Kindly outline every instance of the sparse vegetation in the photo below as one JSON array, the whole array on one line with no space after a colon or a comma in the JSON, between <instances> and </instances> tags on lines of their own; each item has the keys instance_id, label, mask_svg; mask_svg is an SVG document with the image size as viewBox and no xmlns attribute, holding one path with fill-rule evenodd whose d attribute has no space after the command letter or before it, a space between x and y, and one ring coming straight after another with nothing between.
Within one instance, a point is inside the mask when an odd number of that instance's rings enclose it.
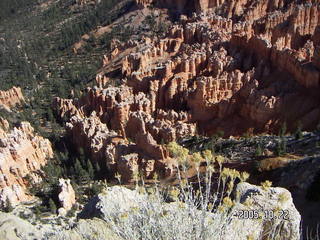
<instances>
[{"instance_id":1,"label":"sparse vegetation","mask_svg":"<svg viewBox=\"0 0 320 240\"><path fill-rule=\"evenodd\" d=\"M281 137L284 137L286 135L287 131L287 124L288 123L284 122L281 127L279 131L279 134L277 134Z\"/></svg>"},{"instance_id":2,"label":"sparse vegetation","mask_svg":"<svg viewBox=\"0 0 320 240\"><path fill-rule=\"evenodd\" d=\"M54 203L53 199L50 198L49 201L49 207L52 214L56 214L57 210L57 208L55 202Z\"/></svg>"},{"instance_id":3,"label":"sparse vegetation","mask_svg":"<svg viewBox=\"0 0 320 240\"><path fill-rule=\"evenodd\" d=\"M3 24L0 28L0 64L1 90L17 86L21 87L27 100L22 106L18 106L10 113L0 109L0 115L9 120L12 126L21 121L29 121L38 133L51 141L55 150L54 156L38 173L44 180L40 183L34 183L31 176L27 175L24 180L28 185L30 193L40 198L41 203L35 203L31 209L41 223L48 223L47 217L56 214L59 206L58 193L58 178L70 178L76 193L77 203L84 204L91 198L102 192L105 184L98 180L106 177L106 163L102 161L93 161L83 148L78 149L66 139L63 120L57 118L51 107L52 98L58 96L62 98L80 98L85 87L90 85L101 65L101 53L109 51L113 40L117 39L126 43L135 32L144 30L121 24L114 24L111 31L97 37L90 31L115 22L131 5L133 1L102 0L96 5L89 5L82 8L71 8L76 1L70 0L59 0L51 2L41 10L36 10L27 16L21 13L21 9L25 10L34 5L38 5L43 1L23 0L0 0L0 20ZM253 136L254 129L249 129L242 138L223 139L225 135L221 130L210 138L199 135L191 136L187 139L180 139L182 145L161 141L161 145L169 150L171 157L178 161L178 166L173 166L177 178L172 184L161 185L155 175L153 185L146 184L138 171L134 173L136 188L147 200L128 211L106 216L108 223L119 237L132 240L139 239L179 239L215 239L220 237L232 218L237 196L235 190L237 184L248 180L249 174L245 172L241 173L236 170L223 167L223 163L234 164L235 160L247 167L246 161L260 159L259 171L268 171L285 166L290 152L296 146L289 146L295 139L307 148L311 147L305 140L300 123L293 135L288 136L286 122L279 130L279 136ZM161 16L157 16L152 12L142 23L148 31L147 36L163 36L169 27ZM320 176L316 177L308 190L307 196L309 200L319 201ZM109 84L118 88L128 79L121 80L118 76L110 77ZM10 213L13 208L8 198L2 210ZM261 183L262 189L267 190L273 185L269 180ZM77 209L75 205L67 214L67 218L74 218ZM85 44L78 50L73 49L75 43L82 39ZM288 195L283 194L278 199L280 203L288 200ZM181 44L181 48L190 49L186 44ZM247 200L244 205L249 206L253 203ZM121 185L121 176L115 176ZM274 226L268 226L275 235ZM87 33L89 37L85 39L81 37ZM22 218L27 219L27 215L20 214ZM170 48L178 44L173 41ZM134 141L128 139L134 148ZM203 71L206 76L212 73ZM254 239L249 234L247 239ZM162 87L167 88L169 83ZM61 218L67 221L71 219Z\"/></svg>"},{"instance_id":4,"label":"sparse vegetation","mask_svg":"<svg viewBox=\"0 0 320 240\"><path fill-rule=\"evenodd\" d=\"M118 236L124 239L159 239L159 235L163 239L215 239L221 237L225 228L230 222L234 214L233 209L237 203L232 197L232 193L237 182L248 180L249 174L245 173L241 173L235 170L226 168L222 168L223 158L220 156L215 156L208 150L190 155L188 150L175 143L171 143L167 146L172 156L178 159L181 168L177 168L178 181L177 185L171 187L165 191L161 185L156 184L152 187L145 185L143 179L139 181L141 184L137 186L137 190L143 197L143 201L137 200L129 211L123 212L115 212L105 213L104 217L107 222L109 222L112 229ZM201 173L197 167L197 176L196 180L192 180L185 177L188 169L185 164L189 161L193 161L196 165L202 161L206 162L206 171ZM275 236L281 233L277 230L277 225L269 224L266 236ZM216 185L212 182L214 172L220 173ZM271 187L271 182L267 181L262 185L265 190Z\"/></svg>"},{"instance_id":5,"label":"sparse vegetation","mask_svg":"<svg viewBox=\"0 0 320 240\"><path fill-rule=\"evenodd\" d=\"M0 21L4 21L3 20L16 14L20 9L28 7L33 5L35 1L31 0L3 0L1 1L0 2Z\"/></svg>"},{"instance_id":6,"label":"sparse vegetation","mask_svg":"<svg viewBox=\"0 0 320 240\"><path fill-rule=\"evenodd\" d=\"M67 212L66 217L70 218L75 217L76 211L77 210L75 206L74 206Z\"/></svg>"},{"instance_id":7,"label":"sparse vegetation","mask_svg":"<svg viewBox=\"0 0 320 240\"><path fill-rule=\"evenodd\" d=\"M276 151L275 149L276 156L282 156L286 154L287 152L287 146L286 139L283 137L281 137L279 141L277 142Z\"/></svg>"},{"instance_id":8,"label":"sparse vegetation","mask_svg":"<svg viewBox=\"0 0 320 240\"><path fill-rule=\"evenodd\" d=\"M3 208L3 211L7 213L8 213L12 212L13 208L11 201L10 202L9 198L6 198L5 204Z\"/></svg>"},{"instance_id":9,"label":"sparse vegetation","mask_svg":"<svg viewBox=\"0 0 320 240\"><path fill-rule=\"evenodd\" d=\"M263 153L262 148L260 144L258 144L256 150L255 154L257 157L262 156Z\"/></svg>"},{"instance_id":10,"label":"sparse vegetation","mask_svg":"<svg viewBox=\"0 0 320 240\"><path fill-rule=\"evenodd\" d=\"M297 129L294 135L295 135L295 139L298 140L302 139L303 137L302 129L302 125L301 122L299 122L297 128Z\"/></svg>"}]
</instances>

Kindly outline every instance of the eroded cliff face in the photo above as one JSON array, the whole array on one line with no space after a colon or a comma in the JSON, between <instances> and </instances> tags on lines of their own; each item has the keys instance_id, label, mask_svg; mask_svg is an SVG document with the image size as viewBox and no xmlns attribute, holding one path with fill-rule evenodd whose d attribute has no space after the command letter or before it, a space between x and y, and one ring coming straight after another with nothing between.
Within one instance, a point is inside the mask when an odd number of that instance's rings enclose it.
<instances>
[{"instance_id":1,"label":"eroded cliff face","mask_svg":"<svg viewBox=\"0 0 320 240\"><path fill-rule=\"evenodd\" d=\"M10 111L10 107L12 107L24 101L24 99L21 88L19 87L14 87L6 91L0 91L0 106L1 106Z\"/></svg>"},{"instance_id":2,"label":"eroded cliff face","mask_svg":"<svg viewBox=\"0 0 320 240\"><path fill-rule=\"evenodd\" d=\"M38 174L37 174L41 167L46 164L47 160L53 156L53 152L49 140L37 135L34 131L29 122L22 122L19 127L15 127L10 130L8 122L0 117L0 206L7 204L7 198L13 206L14 205L21 201L25 201L30 200L31 197L26 193L26 188L30 183L30 179L38 183L41 179ZM29 179L25 177L29 175Z\"/></svg>"},{"instance_id":3,"label":"eroded cliff face","mask_svg":"<svg viewBox=\"0 0 320 240\"><path fill-rule=\"evenodd\" d=\"M199 1L202 13L198 15L183 21L178 25L173 26L165 39L147 41L123 60L122 73L128 80L128 85L132 87L137 91L150 92L156 81L160 82L160 89L158 107L166 109L187 110L192 116L192 120L197 122L201 132L205 134L212 134L218 129L222 130L228 135L236 135L248 131L262 132L267 131L277 131L280 125L287 122L293 130L299 120L306 129L311 129L318 123L320 116L318 105L319 101L318 93L319 81L319 1L312 1L300 3L293 1L288 2L278 1L234 1L222 2ZM176 90L182 88L181 93ZM177 77L179 81L177 88Z\"/></svg>"},{"instance_id":4,"label":"eroded cliff face","mask_svg":"<svg viewBox=\"0 0 320 240\"><path fill-rule=\"evenodd\" d=\"M97 76L97 87L88 89L80 100L55 99L54 106L59 114L71 120L68 129L72 136L76 145L85 147L97 159L117 165L116 169L133 169L143 166L141 159L155 161L143 169L155 169L159 166L166 173L169 168L170 158L161 144L195 134L196 129L202 134L211 135L222 129L226 135L240 135L248 132L253 133L277 131L285 121L290 129L295 129L299 121L305 129L313 129L320 121L319 95L320 73L319 69L320 63L319 49L320 37L319 29L320 11L319 1L310 1L306 2L265 0L261 1L164 1L137 1L138 7L145 7L150 4L174 9L181 13L198 12L190 17L182 16L179 23L172 26L163 39L143 37L140 41L112 42L112 51L104 56L103 69ZM114 77L114 72L121 72L120 77L122 82L120 87L106 87L110 77ZM132 141L132 143L118 144L110 143L110 134L126 142ZM126 145L125 155L113 149L122 148Z\"/></svg>"}]
</instances>

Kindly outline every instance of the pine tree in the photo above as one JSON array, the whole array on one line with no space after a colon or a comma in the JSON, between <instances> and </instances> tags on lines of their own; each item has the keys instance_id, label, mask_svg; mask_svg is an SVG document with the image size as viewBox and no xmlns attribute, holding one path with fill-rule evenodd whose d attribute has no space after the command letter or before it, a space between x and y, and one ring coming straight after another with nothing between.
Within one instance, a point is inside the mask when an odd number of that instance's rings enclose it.
<instances>
[{"instance_id":1,"label":"pine tree","mask_svg":"<svg viewBox=\"0 0 320 240\"><path fill-rule=\"evenodd\" d=\"M82 165L83 166L87 165L86 164L86 159L84 149L80 147L79 150L79 156L80 162Z\"/></svg>"},{"instance_id":2,"label":"pine tree","mask_svg":"<svg viewBox=\"0 0 320 240\"><path fill-rule=\"evenodd\" d=\"M83 170L82 166L78 158L77 157L74 165L75 170L75 174L80 174Z\"/></svg>"},{"instance_id":3,"label":"pine tree","mask_svg":"<svg viewBox=\"0 0 320 240\"><path fill-rule=\"evenodd\" d=\"M302 129L302 125L300 121L298 124L298 125L297 129L295 133L295 139L298 140L302 139L303 137Z\"/></svg>"},{"instance_id":4,"label":"pine tree","mask_svg":"<svg viewBox=\"0 0 320 240\"><path fill-rule=\"evenodd\" d=\"M262 148L260 144L259 143L256 149L255 154L257 157L262 156Z\"/></svg>"},{"instance_id":5,"label":"pine tree","mask_svg":"<svg viewBox=\"0 0 320 240\"><path fill-rule=\"evenodd\" d=\"M83 168L78 158L77 158L74 166L75 170L75 173L79 181L80 180L88 180L89 178L88 172Z\"/></svg>"},{"instance_id":6,"label":"pine tree","mask_svg":"<svg viewBox=\"0 0 320 240\"><path fill-rule=\"evenodd\" d=\"M49 106L46 111L47 113L47 119L49 122L53 122L55 120L54 117L52 110Z\"/></svg>"},{"instance_id":7,"label":"pine tree","mask_svg":"<svg viewBox=\"0 0 320 240\"><path fill-rule=\"evenodd\" d=\"M98 162L96 162L95 165L94 164L96 174L99 174L101 170L100 166Z\"/></svg>"},{"instance_id":8,"label":"pine tree","mask_svg":"<svg viewBox=\"0 0 320 240\"><path fill-rule=\"evenodd\" d=\"M281 140L277 143L276 154L277 156L281 156L286 154L287 152L287 144L285 139L281 138Z\"/></svg>"},{"instance_id":9,"label":"pine tree","mask_svg":"<svg viewBox=\"0 0 320 240\"><path fill-rule=\"evenodd\" d=\"M50 197L49 202L49 207L52 214L56 214L57 208L55 203Z\"/></svg>"},{"instance_id":10,"label":"pine tree","mask_svg":"<svg viewBox=\"0 0 320 240\"><path fill-rule=\"evenodd\" d=\"M8 213L12 211L13 209L11 202L9 199L10 198L7 198L5 203L4 212Z\"/></svg>"},{"instance_id":11,"label":"pine tree","mask_svg":"<svg viewBox=\"0 0 320 240\"><path fill-rule=\"evenodd\" d=\"M279 136L281 137L285 136L285 135L287 131L287 125L285 121L281 127L280 131L279 132Z\"/></svg>"},{"instance_id":12,"label":"pine tree","mask_svg":"<svg viewBox=\"0 0 320 240\"><path fill-rule=\"evenodd\" d=\"M88 174L91 180L94 179L95 174L94 173L94 169L92 164L90 160L87 160L87 168Z\"/></svg>"}]
</instances>

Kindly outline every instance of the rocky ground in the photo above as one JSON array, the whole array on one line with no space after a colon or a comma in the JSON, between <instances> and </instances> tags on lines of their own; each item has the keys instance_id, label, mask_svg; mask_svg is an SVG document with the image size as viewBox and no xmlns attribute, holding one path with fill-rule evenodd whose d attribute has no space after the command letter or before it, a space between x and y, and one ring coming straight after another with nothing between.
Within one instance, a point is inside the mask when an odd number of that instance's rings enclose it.
<instances>
[{"instance_id":1,"label":"rocky ground","mask_svg":"<svg viewBox=\"0 0 320 240\"><path fill-rule=\"evenodd\" d=\"M320 66L320 5L318 0L302 1L212 1L183 1L141 0L109 1L41 1L15 13L11 11L12 21L6 16L0 29L14 29L2 31L0 44L1 56L10 56L0 64L0 73L3 77L0 95L0 205L7 213L14 207L12 214L1 213L0 226L17 226L0 234L5 239L34 239L99 239L106 234L117 234L104 217L84 219L82 208L96 208L88 201L105 187L105 180L113 184L118 182L133 187L139 174L149 184L159 177L165 185L175 185L182 160L170 152L169 142L177 142L187 149L184 155L191 162L200 157L201 170L206 171L205 157L197 154L209 149L217 158L224 157L223 167L250 173L249 183L257 185L269 179L276 188L265 194L266 189L249 185L243 189L243 196L249 191L260 192L255 200L258 207L265 201L274 207L277 202L272 193L277 196L287 189L293 194L283 201L295 212L296 219L286 224L282 239L299 239L299 221L301 215L303 229L315 229L319 220L319 170L320 136L319 131L320 113L319 102ZM266 226L257 222L256 232L248 233L252 221L236 222L227 226L224 239L259 239ZM197 164L189 163L188 177L194 177ZM243 236L233 232L242 223L247 226ZM107 211L109 199L98 205ZM20 23L32 21L34 28ZM28 46L27 41L38 41L36 45ZM32 16L24 15L26 8L32 12ZM29 202L26 206L18 203Z\"/></svg>"},{"instance_id":2,"label":"rocky ground","mask_svg":"<svg viewBox=\"0 0 320 240\"><path fill-rule=\"evenodd\" d=\"M1 232L0 233L1 239L61 239L129 239L131 227L139 223L125 219L127 225L121 226L128 229L122 229L113 228L113 224L110 220L116 221L117 216L122 216L131 213L132 209L140 209L143 211L150 206L145 204L156 204L148 199L148 195L140 193L136 190L130 190L124 187L117 186L107 188L87 204L82 212L80 212L77 219L53 218L52 217L42 218L40 222L35 222L34 225L30 224L30 216L25 220L8 213L0 213ZM246 239L249 235L254 239L259 239L260 236L267 233L268 226L271 222L284 224L282 228L282 239L299 239L299 231L300 215L294 206L290 194L287 190L280 188L272 188L264 189L246 183L238 184L239 201L237 200L233 208L233 212L225 230L220 229L211 233L211 237L215 235L224 237L221 239ZM180 228L177 222L187 226L187 221L180 207L174 203L164 203L156 208L164 208L167 212L176 217L172 218L167 216L168 219L162 222L168 226L163 227L163 234L172 232L179 239L189 238L191 233L186 232L186 228ZM272 220L264 222L253 219L243 219L235 214L240 211L248 211L251 209L261 212L265 209L275 209L280 206L284 211L288 211L288 217L284 222L277 220ZM215 214L207 212L208 216L214 220L219 219L220 213ZM289 196L280 203L278 199L285 194ZM249 207L246 203L247 199L252 199L253 204ZM155 239L150 235L143 237L143 239ZM253 191L259 193L254 196L249 196ZM194 217L191 222L196 220ZM204 239L213 239L209 237Z\"/></svg>"}]
</instances>

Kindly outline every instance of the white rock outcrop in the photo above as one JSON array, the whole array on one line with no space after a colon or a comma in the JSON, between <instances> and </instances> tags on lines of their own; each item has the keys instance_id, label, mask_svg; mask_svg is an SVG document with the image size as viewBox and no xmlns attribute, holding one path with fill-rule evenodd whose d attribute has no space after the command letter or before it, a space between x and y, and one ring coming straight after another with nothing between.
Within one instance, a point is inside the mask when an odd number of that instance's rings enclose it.
<instances>
[{"instance_id":1,"label":"white rock outcrop","mask_svg":"<svg viewBox=\"0 0 320 240\"><path fill-rule=\"evenodd\" d=\"M59 179L59 186L61 190L59 191L61 191L58 196L60 203L62 207L58 209L59 215L65 215L65 213L71 209L76 202L75 196L75 192L70 182L70 179Z\"/></svg>"},{"instance_id":2,"label":"white rock outcrop","mask_svg":"<svg viewBox=\"0 0 320 240\"><path fill-rule=\"evenodd\" d=\"M38 173L51 157L53 157L53 150L50 141L38 135L29 122L21 122L19 126L10 130L8 122L4 119L0 119L0 206L4 206L8 199L13 206L19 203L19 202L28 201L32 198L27 194L26 189L32 181L37 182L42 181ZM26 177L30 177L27 181Z\"/></svg>"},{"instance_id":3,"label":"white rock outcrop","mask_svg":"<svg viewBox=\"0 0 320 240\"><path fill-rule=\"evenodd\" d=\"M300 227L301 217L294 205L292 197L290 192L284 188L274 187L264 188L244 182L237 185L237 195L236 204L233 209L235 215L227 226L225 235L223 239L227 240L244 239L254 239L259 240L266 236L277 234L278 240L300 240ZM257 213L262 219L256 219Z\"/></svg>"},{"instance_id":4,"label":"white rock outcrop","mask_svg":"<svg viewBox=\"0 0 320 240\"><path fill-rule=\"evenodd\" d=\"M227 216L218 212L214 213L206 212L207 219L211 219L218 224L217 226L213 224L212 229L208 231L218 235L225 240L245 240L249 239L256 240L267 239L264 237L273 237L277 236L280 240L300 240L300 225L301 217L293 203L292 197L290 192L284 188L272 187L265 188L247 183L239 183L236 190L237 194L231 213L233 214ZM136 208L147 209L155 203L151 202L146 194L140 194L135 190L131 190L124 187L117 186L108 188L106 191L100 194L87 205L83 213L85 217L98 217L108 222L113 216L132 214L131 210ZM187 226L189 221L196 222L203 213L196 208L190 212L194 215L191 217L181 207L178 203L163 203L157 207L166 210L167 214L173 216L176 222L182 219L181 224ZM177 228L177 239L181 239L178 234L179 230ZM203 239L215 239L212 234L210 238ZM222 228L218 228L223 221L226 224L221 224ZM239 216L242 210L244 216ZM260 215L256 216L252 213L257 213Z\"/></svg>"}]
</instances>

